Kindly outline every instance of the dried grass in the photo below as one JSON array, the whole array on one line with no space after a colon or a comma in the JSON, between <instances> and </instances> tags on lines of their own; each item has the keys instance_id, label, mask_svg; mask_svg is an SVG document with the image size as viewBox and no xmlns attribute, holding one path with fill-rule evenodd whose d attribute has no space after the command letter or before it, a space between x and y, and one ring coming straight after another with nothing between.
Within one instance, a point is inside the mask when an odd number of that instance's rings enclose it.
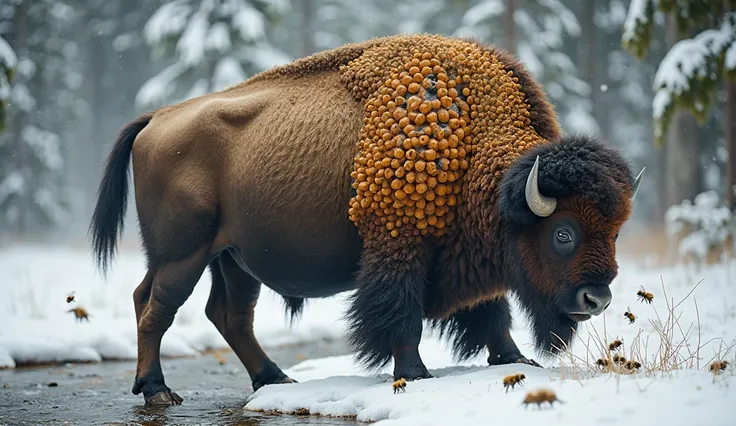
<instances>
[{"instance_id":1,"label":"dried grass","mask_svg":"<svg viewBox=\"0 0 736 426\"><path fill-rule=\"evenodd\" d=\"M587 325L590 333L585 341L578 332L574 338L586 348L584 356L576 354L565 344L560 345L559 350L560 369L562 378L571 377L584 385L580 379L603 373L614 375L617 382L621 375L637 374L646 377L652 377L656 374L668 374L678 370L689 369L708 371L711 364L716 361L729 360L731 374L736 374L732 352L736 345L736 340L728 344L721 338L702 341L699 307L693 293L702 282L702 279L677 303L669 297L663 281L661 282L662 293L667 309L665 313L660 314L654 305L651 305L652 316L646 319L654 330L654 334L645 334L641 327L635 337L628 342L622 339L622 346L612 352L609 348L609 343L618 338L607 334L605 316L603 320L603 330L601 334L593 325ZM685 326L681 323L682 311L681 307L689 300L696 314L696 322ZM623 363L613 362L616 355L639 362L642 366L637 370L628 369ZM705 355L703 349L719 339L718 349L712 355ZM607 365L603 367L595 363L600 359L607 360ZM650 347L650 337L653 337L655 347ZM643 315L637 315L637 321L645 320ZM690 341L696 338L697 344L691 345Z\"/></svg>"}]
</instances>

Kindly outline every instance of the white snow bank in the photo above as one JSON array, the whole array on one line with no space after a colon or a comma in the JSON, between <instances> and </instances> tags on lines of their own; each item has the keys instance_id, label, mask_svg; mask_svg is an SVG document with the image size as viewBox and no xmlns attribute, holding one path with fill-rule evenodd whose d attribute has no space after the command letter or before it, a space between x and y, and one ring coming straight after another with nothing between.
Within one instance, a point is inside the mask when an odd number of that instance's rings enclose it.
<instances>
[{"instance_id":1,"label":"white snow bank","mask_svg":"<svg viewBox=\"0 0 736 426\"><path fill-rule=\"evenodd\" d=\"M135 316L131 294L145 274L145 259L137 253L123 252L117 258L106 281L96 273L90 253L85 248L39 247L17 247L0 251L0 295L0 365L12 366L9 357L15 364L120 359L135 359L137 350ZM648 340L650 355L654 356L658 340L655 310L665 321L667 308L661 286L664 281L668 295L678 303L698 281L703 280L691 297L697 300L699 311L694 310L693 300L688 300L677 309L685 339L677 333L676 338L697 346L697 322L699 318L701 342L709 342L702 351L703 363L713 357L719 344L730 345L736 336L736 287L732 284L736 273L736 261L700 268L684 266L662 270L644 270L634 263L621 261L619 275L612 287L614 299L606 314L584 324L572 351L580 357L601 356L593 346L590 356L584 344L590 336L605 335L604 339L623 338L627 348L639 333ZM290 328L279 296L264 286L257 306L254 324L256 336L265 348L342 337L346 327L342 317L347 306L345 300L349 293L326 299L307 300L303 316ZM165 357L191 356L207 349L228 348L227 344L203 313L210 290L210 274L206 271L188 300L180 309L172 326L164 336L161 351ZM450 351L444 343L438 343L428 330L421 347L423 357L430 368L453 365ZM515 326L511 334L526 357L534 357L528 325L513 302ZM635 296L640 285L656 295L652 305L643 305ZM68 310L79 305L90 312L89 322L77 322ZM622 314L630 307L639 319L631 326ZM355 365L343 359L343 374L355 374ZM75 291L76 302L67 305L65 298L70 291ZM471 362L481 364L485 362L484 355Z\"/></svg>"},{"instance_id":2,"label":"white snow bank","mask_svg":"<svg viewBox=\"0 0 736 426\"><path fill-rule=\"evenodd\" d=\"M349 375L334 377L335 359L309 361L314 368L311 381L295 384L266 386L254 393L245 406L246 410L308 413L329 416L349 416L361 421L377 421L382 425L431 425L456 423L486 425L491 424L545 424L551 426L577 424L607 424L633 426L658 424L672 425L724 426L733 424L733 411L730 407L736 399L734 374L723 374L715 378L707 372L683 371L646 377L639 374L614 377L605 373L579 381L569 377L563 380L559 372L522 365L512 365L444 370L441 377L407 383L405 393L393 394L390 375L364 377ZM563 403L550 408L546 403L541 410L535 405L526 408L522 403L527 391L540 388L552 389ZM506 393L502 385L503 376L522 372L526 377L524 385ZM299 364L287 372L298 379Z\"/></svg>"},{"instance_id":3,"label":"white snow bank","mask_svg":"<svg viewBox=\"0 0 736 426\"><path fill-rule=\"evenodd\" d=\"M0 367L13 367L18 364L83 361L89 362L117 359L135 359L137 351L135 314L131 295L146 273L143 256L123 252L117 259L106 282L96 273L90 253L84 249L19 247L0 251L0 295ZM344 327L340 319L342 312L341 297L307 301L303 317L292 329L288 326L280 296L264 287L256 308L255 332L264 347L339 337ZM162 339L161 355L165 357L193 356L207 349L228 347L223 338L206 317L204 310L209 294L210 278L208 270L202 277L191 296L178 312L174 323ZM83 306L89 313L89 321L78 322L68 310ZM66 295L75 290L75 302L66 304Z\"/></svg>"}]
</instances>

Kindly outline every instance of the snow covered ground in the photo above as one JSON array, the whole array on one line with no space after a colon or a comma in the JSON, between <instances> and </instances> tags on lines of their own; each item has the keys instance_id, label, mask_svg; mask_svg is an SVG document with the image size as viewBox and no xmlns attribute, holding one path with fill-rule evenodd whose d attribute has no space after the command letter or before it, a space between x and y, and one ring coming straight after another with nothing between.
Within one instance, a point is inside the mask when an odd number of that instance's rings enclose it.
<instances>
[{"instance_id":1,"label":"snow covered ground","mask_svg":"<svg viewBox=\"0 0 736 426\"><path fill-rule=\"evenodd\" d=\"M447 345L428 330L419 349L429 369L440 378L409 383L405 394L391 394L390 366L379 372L364 371L348 356L305 361L286 371L301 384L262 387L249 401L246 409L348 416L364 420L405 421L411 417L411 424L436 424L443 416L475 423L496 420L534 421L544 419L554 424L576 420L597 424L626 419L627 426L650 423L654 419L663 424L725 425L736 412L726 401L736 400L734 386L736 331L736 261L700 268L681 266L655 270L622 259L620 273L613 285L614 301L605 314L583 325L568 357L543 361L533 352L526 322L516 310L513 336L523 353L549 367L545 371L522 365L485 367L485 356L456 364ZM106 281L97 275L88 252L83 249L20 247L0 251L0 325L0 366L11 367L17 364L135 358L136 348L132 292L144 275L143 257L133 252L122 252ZM303 317L290 329L279 297L265 287L256 310L255 331L264 347L341 337L345 327L342 318L345 295L308 302ZM207 272L177 316L162 345L163 356L195 356L204 349L228 347L203 312L209 292L209 276ZM603 346L615 338L623 339L623 355L644 363L641 373L621 376L597 372L588 366L604 353ZM526 391L542 386L551 387L565 404L540 413L535 405L526 410L520 405ZM528 376L524 387L505 393L500 382L505 375L520 372ZM706 368L713 359L727 359L733 365L715 380ZM90 321L78 323L67 310L81 305L90 311ZM638 301L635 293L641 285L655 295L650 306ZM630 309L638 318L630 325L623 313ZM65 297L75 290L77 303L66 304ZM662 374L661 369L681 368L677 371ZM669 308L684 299L670 314Z\"/></svg>"},{"instance_id":2,"label":"snow covered ground","mask_svg":"<svg viewBox=\"0 0 736 426\"><path fill-rule=\"evenodd\" d=\"M391 365L378 372L365 372L348 356L303 361L285 372L301 383L263 387L247 399L245 410L347 417L363 421L377 421L382 425L431 425L462 421L464 425L498 423L563 425L568 424L675 425L724 426L733 424L736 396L736 370L733 366L736 335L736 261L699 270L682 266L665 270L647 270L625 262L614 286L614 301L604 317L594 319L583 327L568 356L542 363L548 368L540 369L525 365L486 366L485 355L463 363L455 363L445 344L430 336L422 341L420 351L427 366L437 378L407 383L406 393L392 394ZM605 353L604 346L616 338L623 339L622 356L642 362L643 366L636 374L609 373L594 369L594 362ZM551 412L549 405L525 407L522 403L527 391L550 388L564 404L556 404ZM524 321L518 321L512 335L527 356L534 356ZM506 375L522 373L527 377L523 387L505 393L502 380ZM711 361L724 359L732 363L725 372L715 376L708 371ZM643 286L655 296L652 305L645 305L635 296L639 286ZM622 314L629 309L638 316L632 325Z\"/></svg>"}]
</instances>

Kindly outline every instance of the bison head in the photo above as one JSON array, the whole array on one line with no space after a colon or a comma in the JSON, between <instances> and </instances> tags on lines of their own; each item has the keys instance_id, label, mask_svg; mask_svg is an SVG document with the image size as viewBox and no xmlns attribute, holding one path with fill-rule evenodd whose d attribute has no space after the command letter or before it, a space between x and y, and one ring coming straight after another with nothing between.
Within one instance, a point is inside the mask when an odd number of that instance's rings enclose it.
<instances>
[{"instance_id":1,"label":"bison head","mask_svg":"<svg viewBox=\"0 0 736 426\"><path fill-rule=\"evenodd\" d=\"M618 267L615 255L615 245L620 229L630 215L633 201L639 186L644 169L635 178L619 153L598 140L581 136L567 136L528 151L513 163L502 178L498 206L502 224L500 241L504 241L505 281L519 298L523 309L530 318L538 351L557 353L562 347L560 340L568 345L579 323L603 312L613 299L609 286L617 274Z\"/></svg>"}]
</instances>

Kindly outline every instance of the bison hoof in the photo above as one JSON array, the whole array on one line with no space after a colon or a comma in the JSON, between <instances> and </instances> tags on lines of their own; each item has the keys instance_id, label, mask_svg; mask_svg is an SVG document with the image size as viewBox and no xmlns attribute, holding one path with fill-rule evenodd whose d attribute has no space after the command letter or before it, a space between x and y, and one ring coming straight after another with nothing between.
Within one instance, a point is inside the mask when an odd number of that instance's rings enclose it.
<instances>
[{"instance_id":1,"label":"bison hoof","mask_svg":"<svg viewBox=\"0 0 736 426\"><path fill-rule=\"evenodd\" d=\"M265 382L253 381L252 385L254 392L260 388L267 385L276 384L282 384L297 383L299 382L287 376L283 376L276 379Z\"/></svg>"},{"instance_id":2,"label":"bison hoof","mask_svg":"<svg viewBox=\"0 0 736 426\"><path fill-rule=\"evenodd\" d=\"M183 398L174 392L168 391L161 391L156 393L150 397L145 397L145 401L147 405L161 406L174 405L179 405L183 402Z\"/></svg>"},{"instance_id":3,"label":"bison hoof","mask_svg":"<svg viewBox=\"0 0 736 426\"><path fill-rule=\"evenodd\" d=\"M402 371L398 370L394 370L394 380L398 380L403 378L407 381L412 381L416 380L434 378L423 365L420 367L409 368Z\"/></svg>"},{"instance_id":4,"label":"bison hoof","mask_svg":"<svg viewBox=\"0 0 736 426\"><path fill-rule=\"evenodd\" d=\"M519 363L531 365L537 367L544 368L533 359L528 359L519 353L514 353L503 356L491 357L488 358L488 365L501 365L506 364Z\"/></svg>"}]
</instances>

